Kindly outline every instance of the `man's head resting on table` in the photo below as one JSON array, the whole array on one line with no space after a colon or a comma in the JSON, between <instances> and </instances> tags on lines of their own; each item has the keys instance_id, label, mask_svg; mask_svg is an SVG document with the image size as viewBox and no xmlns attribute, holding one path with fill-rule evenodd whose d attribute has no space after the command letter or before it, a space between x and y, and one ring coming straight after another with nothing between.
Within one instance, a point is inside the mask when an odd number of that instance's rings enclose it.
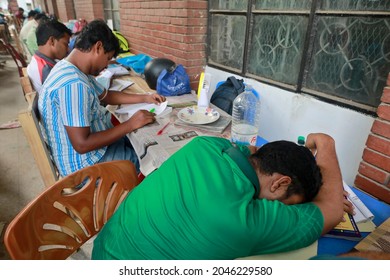
<instances>
[{"instance_id":1,"label":"man's head resting on table","mask_svg":"<svg viewBox=\"0 0 390 280\"><path fill-rule=\"evenodd\" d=\"M253 154L251 155L249 159L255 169L260 182L260 191L259 198L264 198L270 200L278 200L286 204L297 204L312 201L317 194L322 184L322 175L314 157L310 150L307 148L288 141L274 141L264 145Z\"/></svg>"}]
</instances>

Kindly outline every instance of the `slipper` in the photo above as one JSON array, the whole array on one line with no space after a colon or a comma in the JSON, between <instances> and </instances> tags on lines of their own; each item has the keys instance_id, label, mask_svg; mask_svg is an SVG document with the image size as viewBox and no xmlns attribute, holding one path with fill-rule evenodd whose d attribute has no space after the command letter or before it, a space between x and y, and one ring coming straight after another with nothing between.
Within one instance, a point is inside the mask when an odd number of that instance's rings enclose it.
<instances>
[{"instance_id":1,"label":"slipper","mask_svg":"<svg viewBox=\"0 0 390 280\"><path fill-rule=\"evenodd\" d=\"M10 121L1 125L0 124L0 129L8 129L17 128L21 126L20 122L17 120L12 120L14 121Z\"/></svg>"}]
</instances>

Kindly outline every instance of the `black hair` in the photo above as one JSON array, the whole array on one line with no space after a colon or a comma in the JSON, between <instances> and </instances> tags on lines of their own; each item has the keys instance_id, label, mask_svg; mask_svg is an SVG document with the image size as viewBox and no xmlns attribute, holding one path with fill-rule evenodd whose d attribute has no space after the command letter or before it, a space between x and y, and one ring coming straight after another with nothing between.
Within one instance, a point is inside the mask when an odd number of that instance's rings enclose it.
<instances>
[{"instance_id":1,"label":"black hair","mask_svg":"<svg viewBox=\"0 0 390 280\"><path fill-rule=\"evenodd\" d=\"M48 19L47 15L44 13L38 13L34 16L34 20L38 21L43 20L44 20Z\"/></svg>"},{"instance_id":2,"label":"black hair","mask_svg":"<svg viewBox=\"0 0 390 280\"><path fill-rule=\"evenodd\" d=\"M75 43L75 48L79 50L84 52L88 51L99 41L101 41L104 49L105 53L109 52L114 51L113 57L117 56L119 52L119 44L118 40L113 33L106 23L102 20L96 19L87 24L82 30L78 36Z\"/></svg>"},{"instance_id":3,"label":"black hair","mask_svg":"<svg viewBox=\"0 0 390 280\"><path fill-rule=\"evenodd\" d=\"M47 19L45 20L41 20L36 30L36 34L37 44L39 46L45 45L51 36L58 40L59 39L63 37L67 34L70 36L72 35L72 32L62 23L54 19Z\"/></svg>"},{"instance_id":4,"label":"black hair","mask_svg":"<svg viewBox=\"0 0 390 280\"><path fill-rule=\"evenodd\" d=\"M29 18L33 17L31 18L33 18L39 13L35 10L31 10L30 12L29 10L28 17Z\"/></svg>"},{"instance_id":5,"label":"black hair","mask_svg":"<svg viewBox=\"0 0 390 280\"><path fill-rule=\"evenodd\" d=\"M280 173L280 174L291 177L291 183L287 190L285 199L295 194L304 195L304 202L312 201L317 194L322 184L322 177L320 169L316 162L315 158L309 149L303 146L297 145L296 143L282 140L268 143L261 147L257 152L250 156L250 160L254 163L261 173L268 175L272 175L274 173Z\"/></svg>"}]
</instances>

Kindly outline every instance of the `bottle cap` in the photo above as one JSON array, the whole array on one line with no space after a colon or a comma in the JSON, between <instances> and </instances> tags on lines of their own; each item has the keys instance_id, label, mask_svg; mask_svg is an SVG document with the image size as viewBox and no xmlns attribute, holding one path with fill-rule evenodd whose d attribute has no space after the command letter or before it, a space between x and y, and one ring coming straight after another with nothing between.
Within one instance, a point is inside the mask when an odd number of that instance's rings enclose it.
<instances>
[{"instance_id":1,"label":"bottle cap","mask_svg":"<svg viewBox=\"0 0 390 280\"><path fill-rule=\"evenodd\" d=\"M300 145L304 145L305 143L305 137L303 136L298 136L297 144L298 143Z\"/></svg>"}]
</instances>

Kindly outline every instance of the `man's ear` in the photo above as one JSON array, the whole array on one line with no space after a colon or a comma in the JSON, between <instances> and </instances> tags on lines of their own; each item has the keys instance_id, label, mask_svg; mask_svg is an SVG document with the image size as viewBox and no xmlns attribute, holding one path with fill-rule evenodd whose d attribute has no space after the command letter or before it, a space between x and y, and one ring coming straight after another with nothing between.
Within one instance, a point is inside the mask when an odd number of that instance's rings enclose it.
<instances>
[{"instance_id":1,"label":"man's ear","mask_svg":"<svg viewBox=\"0 0 390 280\"><path fill-rule=\"evenodd\" d=\"M284 194L287 190L292 181L290 177L283 175L279 174L274 176L278 176L273 181L271 187L271 192L276 193Z\"/></svg>"},{"instance_id":2,"label":"man's ear","mask_svg":"<svg viewBox=\"0 0 390 280\"><path fill-rule=\"evenodd\" d=\"M102 52L104 53L104 49L103 44L101 41L97 41L94 46L95 50L95 51L99 56L100 52Z\"/></svg>"},{"instance_id":3,"label":"man's ear","mask_svg":"<svg viewBox=\"0 0 390 280\"><path fill-rule=\"evenodd\" d=\"M54 46L55 42L55 40L54 36L50 36L48 40L50 46Z\"/></svg>"}]
</instances>

